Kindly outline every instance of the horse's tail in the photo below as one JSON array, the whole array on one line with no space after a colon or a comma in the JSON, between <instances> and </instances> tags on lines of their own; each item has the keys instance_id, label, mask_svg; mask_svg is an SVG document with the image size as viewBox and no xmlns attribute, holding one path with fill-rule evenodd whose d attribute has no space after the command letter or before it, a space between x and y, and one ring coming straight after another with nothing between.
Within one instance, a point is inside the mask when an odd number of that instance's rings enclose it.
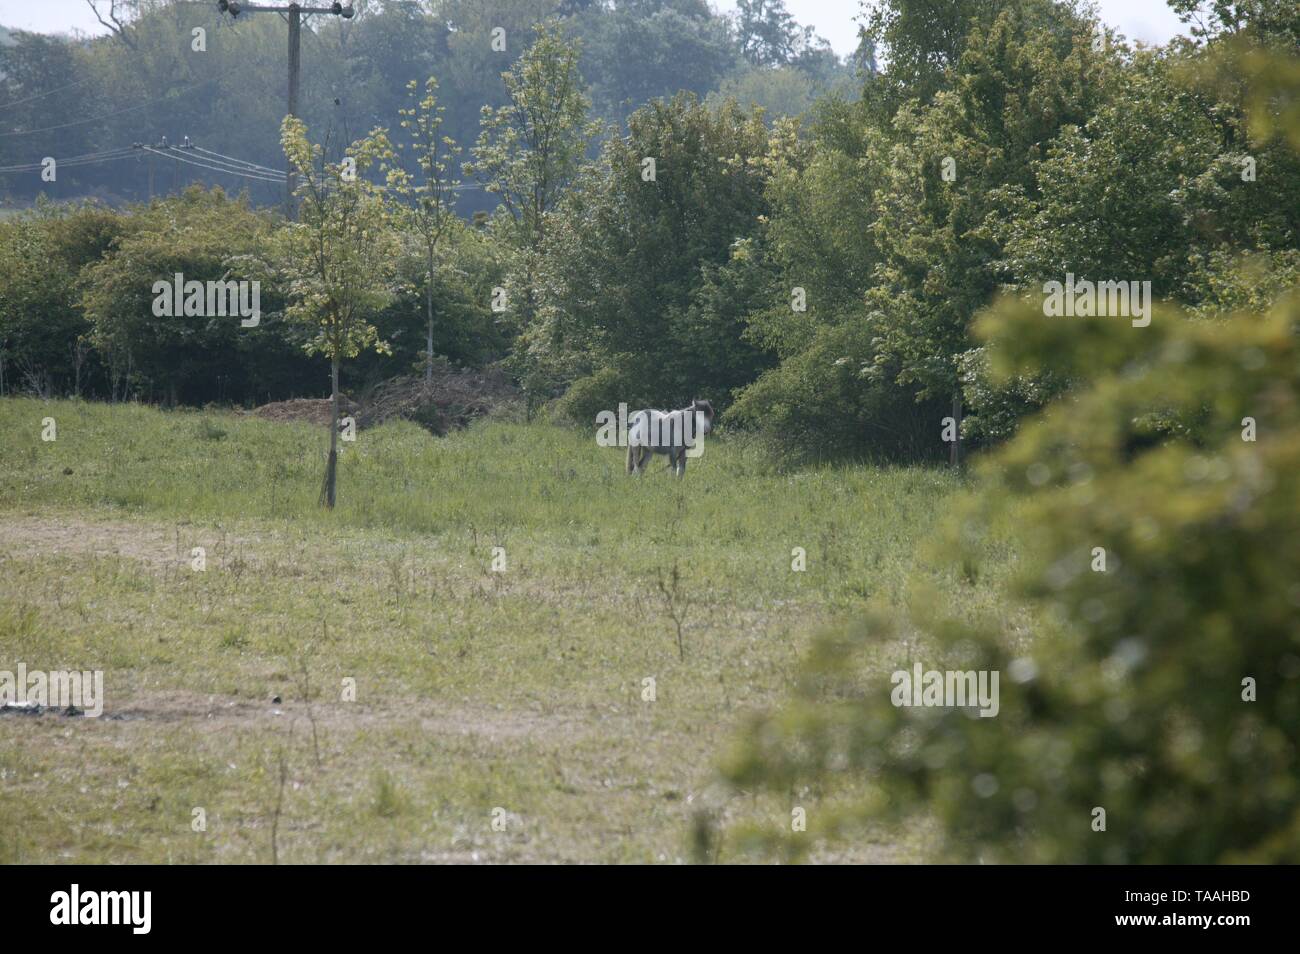
<instances>
[{"instance_id":1,"label":"horse's tail","mask_svg":"<svg viewBox=\"0 0 1300 954\"><path fill-rule=\"evenodd\" d=\"M627 449L626 468L626 472L630 474L634 473L636 467L639 462L639 447L629 441Z\"/></svg>"}]
</instances>

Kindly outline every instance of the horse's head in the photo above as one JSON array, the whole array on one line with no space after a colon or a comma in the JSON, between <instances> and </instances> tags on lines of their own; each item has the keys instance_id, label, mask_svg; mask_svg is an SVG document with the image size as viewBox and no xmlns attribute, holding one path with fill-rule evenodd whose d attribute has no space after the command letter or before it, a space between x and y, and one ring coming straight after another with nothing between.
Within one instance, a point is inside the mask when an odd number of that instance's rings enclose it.
<instances>
[{"instance_id":1,"label":"horse's head","mask_svg":"<svg viewBox=\"0 0 1300 954\"><path fill-rule=\"evenodd\" d=\"M714 417L714 411L711 404L708 400L694 399L689 410L695 415L695 419L700 422L701 431L706 434L710 432L712 428Z\"/></svg>"}]
</instances>

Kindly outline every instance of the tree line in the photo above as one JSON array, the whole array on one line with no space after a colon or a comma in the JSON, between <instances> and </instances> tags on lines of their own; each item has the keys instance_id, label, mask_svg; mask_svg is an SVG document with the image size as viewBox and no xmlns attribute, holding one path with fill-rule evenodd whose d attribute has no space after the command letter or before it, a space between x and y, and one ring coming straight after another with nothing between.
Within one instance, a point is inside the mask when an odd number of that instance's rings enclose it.
<instances>
[{"instance_id":1,"label":"tree line","mask_svg":"<svg viewBox=\"0 0 1300 954\"><path fill-rule=\"evenodd\" d=\"M944 453L940 422L957 406L966 441L996 443L1076 382L1052 370L1000 379L989 372L996 354L971 331L979 313L1005 291L1035 294L1050 281L1148 281L1156 299L1182 306L1193 321L1213 321L1241 306L1262 306L1294 283L1300 265L1300 161L1283 137L1259 132L1250 57L1297 46L1300 18L1282 2L1203 11L1191 36L1154 49L1126 44L1078 2L951 0L939 5L891 0L865 5L861 51L888 50L884 65L859 68L852 91L828 91L802 112L778 117L737 99L682 91L649 100L613 128L596 113L601 84L584 79L589 44L570 12L537 26L468 137L456 118L455 73L404 84L396 122L331 154L333 129L304 122L316 145L297 160L305 176L376 149L367 173L383 210L371 237L388 251L368 287L366 344L339 369L347 389L427 365L434 353L464 364L504 363L531 404L585 425L620 403L673 407L708 396L729 424L753 428L801 459L855 456L918 460ZM287 228L275 212L211 188L116 212L102 206L43 206L0 225L0 327L4 334L6 386L163 400L243 402L322 391L327 380L302 320L302 281L267 254ZM221 319L195 323L155 320L145 301L153 279L176 272L199 278L260 274L266 322L249 332ZM746 41L752 70L767 77L817 53L818 45L776 16L776 39ZM476 183L497 204L471 220L452 214L456 181ZM653 4L595 5L603 15L656 21L667 9Z\"/></svg>"},{"instance_id":2,"label":"tree line","mask_svg":"<svg viewBox=\"0 0 1300 954\"><path fill-rule=\"evenodd\" d=\"M447 135L468 144L477 136L480 110L507 102L500 76L531 45L534 25L553 18L581 45L581 71L589 80L593 112L604 124L617 124L644 102L685 89L703 98L731 93L781 113L798 114L823 91L851 87L855 67L838 59L825 40L793 21L781 0L742 0L734 17L719 16L702 0L360 0L353 18L314 14L303 18L298 115L319 135L331 160L371 127L395 125L409 82L436 75L443 91ZM0 41L0 168L63 158L187 137L204 148L277 169L285 168L277 134L286 106L286 23L274 13L221 14L216 3L145 0L130 4L93 0L111 33L81 40L11 30ZM62 199L96 196L113 205L150 198L147 153L136 158L64 168L55 183L43 182L38 174L0 175L0 194L18 205L43 194ZM192 182L249 189L256 202L270 205L281 199L276 187L180 162L155 161L153 194L176 193ZM466 190L461 208L466 215L495 205L481 190Z\"/></svg>"}]
</instances>

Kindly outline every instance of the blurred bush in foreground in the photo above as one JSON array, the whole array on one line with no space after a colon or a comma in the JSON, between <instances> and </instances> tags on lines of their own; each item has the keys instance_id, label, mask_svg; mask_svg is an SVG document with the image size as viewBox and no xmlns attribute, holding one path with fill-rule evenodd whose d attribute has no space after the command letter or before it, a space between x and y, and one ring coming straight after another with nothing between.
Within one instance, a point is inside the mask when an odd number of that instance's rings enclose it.
<instances>
[{"instance_id":1,"label":"blurred bush in foreground","mask_svg":"<svg viewBox=\"0 0 1300 954\"><path fill-rule=\"evenodd\" d=\"M1012 590L1027 603L1028 633L1015 616L947 619L939 609L964 585L955 571L943 592L923 594L909 623L923 634L919 642L899 621L875 619L828 634L814 648L789 707L753 722L724 771L737 787L810 785L830 797L838 779L859 781L856 795L833 810L808 797L808 833L779 837L750 830L738 836L797 858L818 834L832 835L854 822L936 818L944 837L939 853L954 860L1135 863L1287 862L1300 858L1300 441L1300 300L1291 295L1262 316L1246 313L1218 322L1197 321L1158 304L1150 328L1139 329L1118 318L1047 319L1035 305L1009 299L979 323L999 378L1046 372L1092 383L1063 397L981 467L982 484L938 550L953 556L968 579L990 558L990 528L1016 526L1019 552ZM907 708L891 704L890 671L909 670L918 661L928 670L997 670L1001 674L999 714L983 719L970 708ZM901 633L909 640L891 656L891 639Z\"/></svg>"}]
</instances>

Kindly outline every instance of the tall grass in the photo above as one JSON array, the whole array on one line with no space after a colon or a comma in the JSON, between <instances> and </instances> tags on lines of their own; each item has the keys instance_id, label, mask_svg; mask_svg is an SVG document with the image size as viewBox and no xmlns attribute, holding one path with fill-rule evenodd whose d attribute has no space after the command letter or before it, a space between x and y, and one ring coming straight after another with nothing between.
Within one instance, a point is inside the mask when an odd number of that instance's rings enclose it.
<instances>
[{"instance_id":1,"label":"tall grass","mask_svg":"<svg viewBox=\"0 0 1300 954\"><path fill-rule=\"evenodd\" d=\"M326 435L320 427L270 422L237 413L26 399L0 400L0 424L8 436L0 450L0 508L85 507L192 521L267 520L314 526L379 528L398 536L452 535L480 546L505 546L512 557L526 557L543 544L552 570L595 559L623 571L648 572L675 556L684 559L684 572L774 593L803 584L790 567L798 546L829 594L866 595L875 587L902 583L898 571L959 481L949 472L925 468L821 467L794 473L775 473L757 446L741 441L711 440L678 481L657 461L641 479L625 475L622 450L598 447L590 434L545 424L487 423L438 439L413 424L398 422L359 432L355 444L343 444L338 507L333 513L318 507ZM41 441L42 421L49 416L57 422L57 441Z\"/></svg>"},{"instance_id":2,"label":"tall grass","mask_svg":"<svg viewBox=\"0 0 1300 954\"><path fill-rule=\"evenodd\" d=\"M0 799L0 830L22 833L0 845L0 860L173 861L352 860L669 860L682 857L685 838L739 717L784 699L811 635L833 615L898 602L912 592L917 546L931 537L960 480L946 471L859 465L779 473L755 444L719 436L677 481L661 463L639 479L624 474L622 451L597 447L593 436L557 426L486 422L442 439L400 422L361 432L342 451L338 508L319 508L325 431L237 414L4 398L0 413L0 658L42 668L104 669L109 719L9 722L0 768L16 785L14 798ZM989 566L927 571L935 592L969 612L1001 611ZM789 825L788 803L734 800L727 812ZM207 806L212 824L202 839L188 829L193 806ZM191 546L207 547L207 570L191 570ZM507 832L488 827L497 806L510 813ZM916 843L920 831L889 834L889 845ZM492 549L504 547L507 571L492 573ZM355 679L357 702L340 699L343 679ZM40 439L46 417L56 420L57 441ZM881 643L879 663L894 662L899 647ZM881 849L872 842L852 857L875 859ZM143 795L122 803L121 780ZM657 699L643 696L648 676L658 681ZM798 547L807 569L791 568Z\"/></svg>"}]
</instances>

